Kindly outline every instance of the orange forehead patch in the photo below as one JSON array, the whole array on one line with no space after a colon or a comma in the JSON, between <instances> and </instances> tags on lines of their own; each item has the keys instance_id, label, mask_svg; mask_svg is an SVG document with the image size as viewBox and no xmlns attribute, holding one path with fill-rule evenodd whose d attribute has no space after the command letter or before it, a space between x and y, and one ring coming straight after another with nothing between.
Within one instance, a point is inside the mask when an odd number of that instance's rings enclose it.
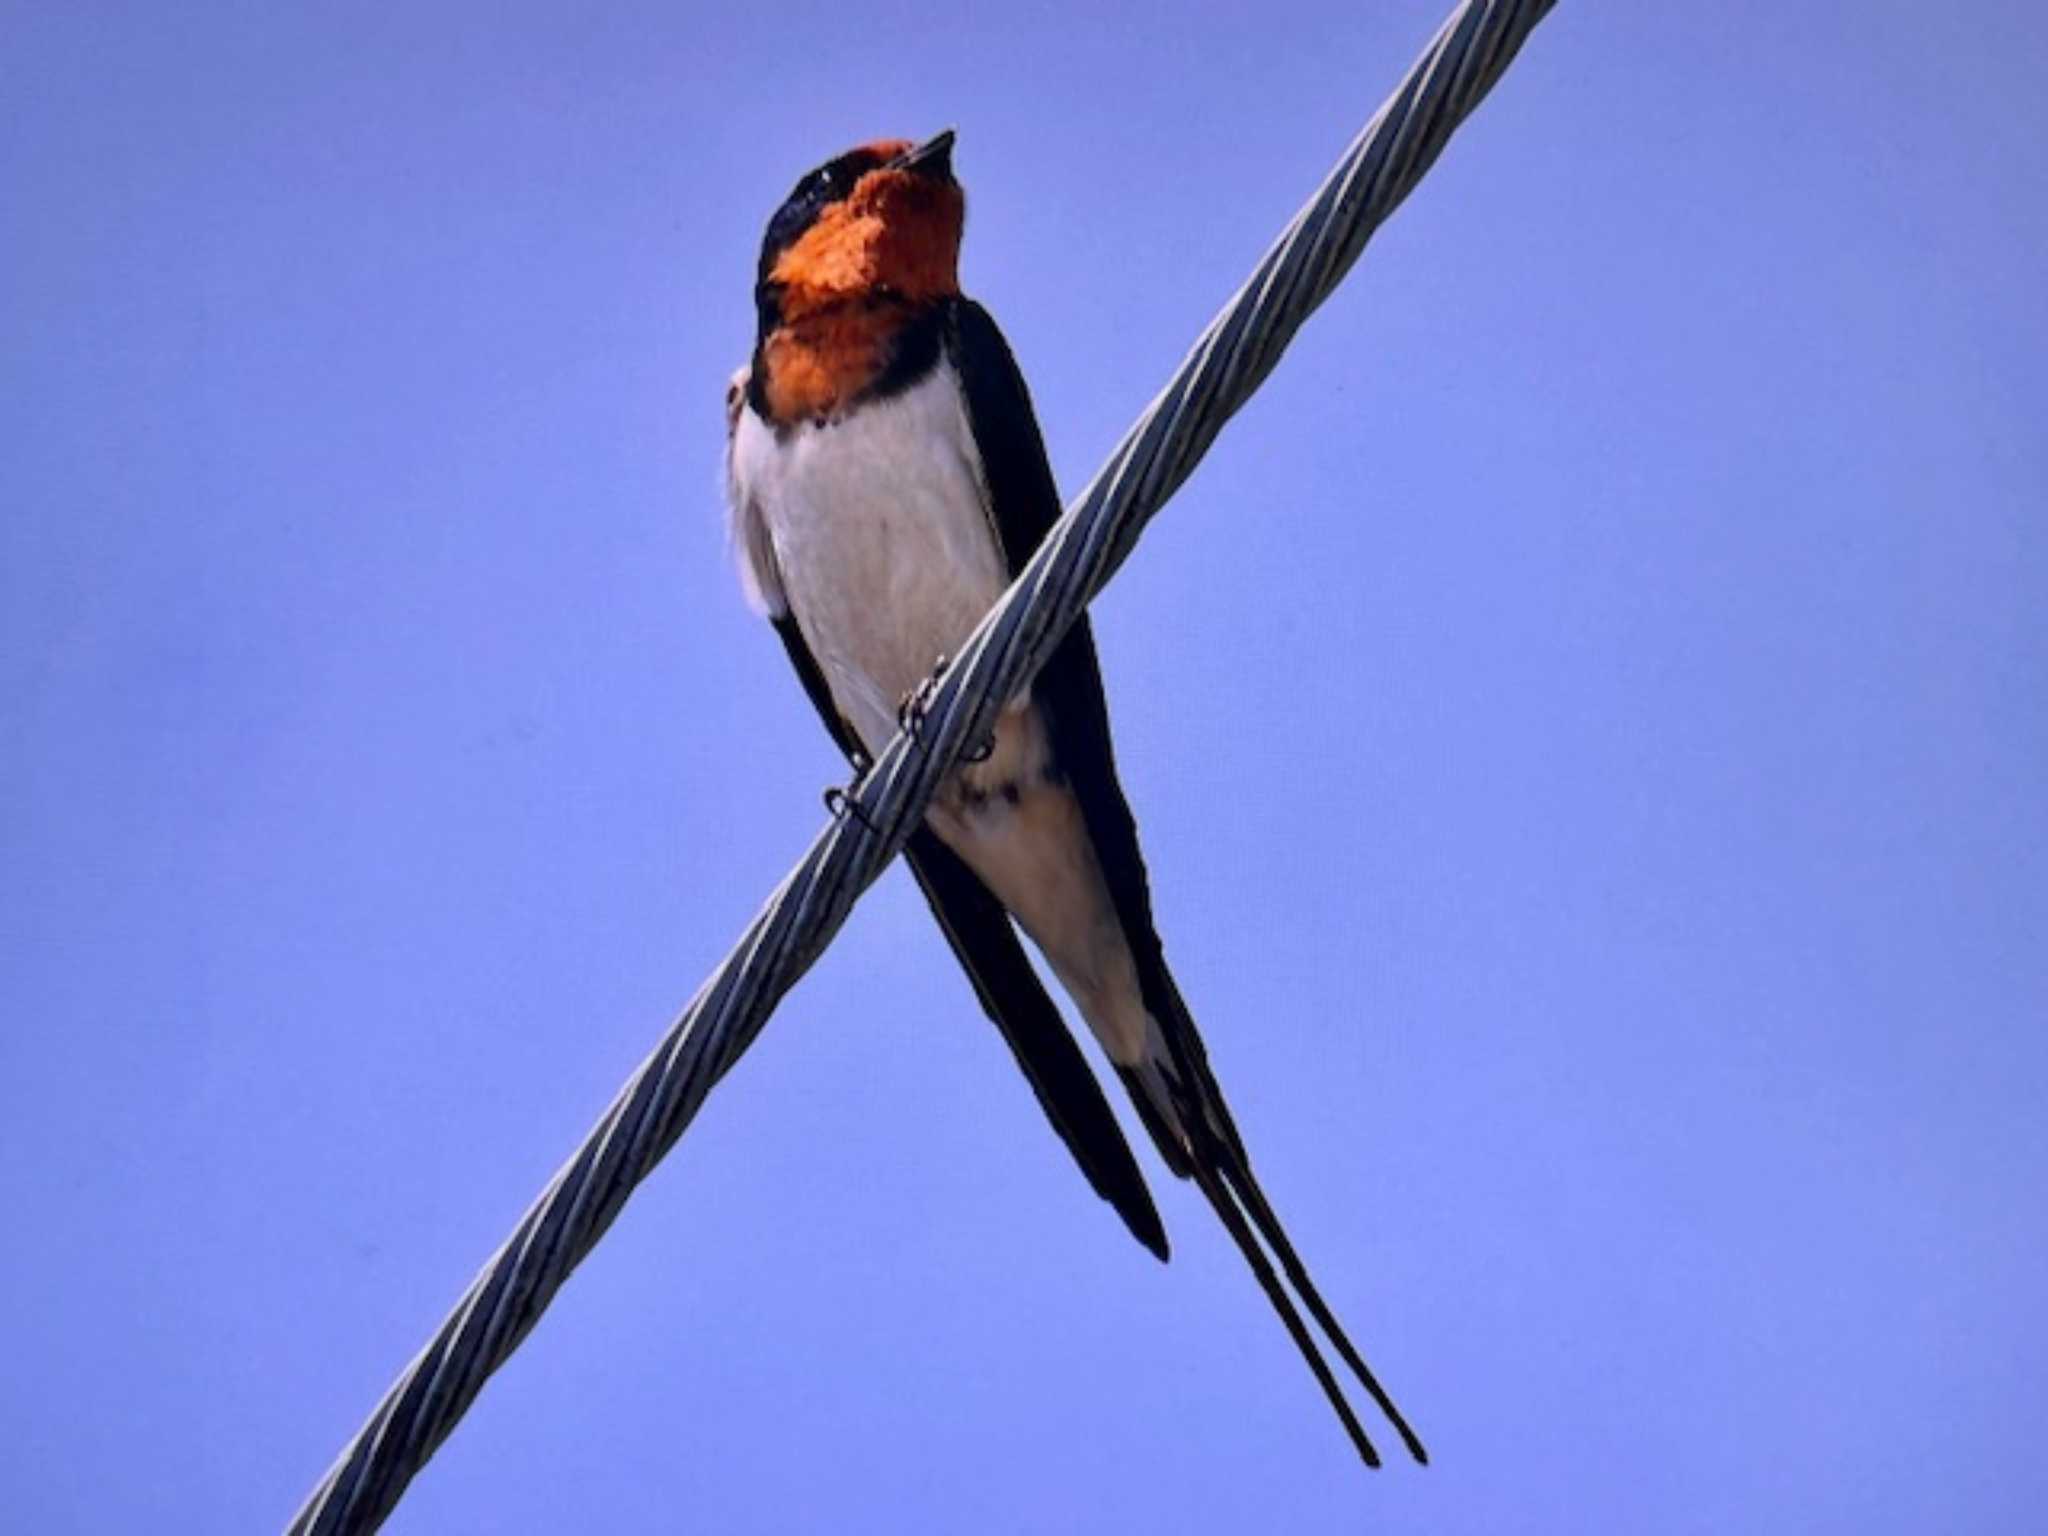
<instances>
[{"instance_id":1,"label":"orange forehead patch","mask_svg":"<svg viewBox=\"0 0 2048 1536\"><path fill-rule=\"evenodd\" d=\"M808 230L777 258L769 279L783 286L783 315L787 319L855 297L883 291L917 303L958 293L957 262L964 217L964 197L956 184L884 166L863 175L846 198L825 208ZM870 147L878 153L890 148L890 141Z\"/></svg>"}]
</instances>

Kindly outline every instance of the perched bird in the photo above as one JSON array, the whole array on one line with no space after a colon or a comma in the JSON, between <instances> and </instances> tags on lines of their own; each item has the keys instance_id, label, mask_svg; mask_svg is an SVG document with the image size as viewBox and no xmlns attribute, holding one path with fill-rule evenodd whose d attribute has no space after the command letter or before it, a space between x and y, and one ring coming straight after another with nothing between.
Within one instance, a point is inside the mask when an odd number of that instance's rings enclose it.
<instances>
[{"instance_id":1,"label":"perched bird","mask_svg":"<svg viewBox=\"0 0 2048 1536\"><path fill-rule=\"evenodd\" d=\"M952 172L950 130L920 145L888 140L853 149L803 176L766 226L756 282L757 336L750 364L729 385L727 470L733 538L747 598L772 622L827 730L856 768L881 751L922 684L1001 594L1059 516L1060 504L1025 383L995 322L957 284L965 197ZM1420 1462L1427 1453L1325 1305L1259 1186L1157 936L1134 822L1117 777L1096 654L1085 615L999 718L990 743L948 776L906 849L907 861L960 962L1079 1167L1142 1243L1164 1261L1168 1243L1146 1185L1101 1089L1024 954L1015 927L1031 937L1115 1067L1168 1168L1198 1185L1235 1241L1367 1464L1379 1459L1294 1301L1297 1296Z\"/></svg>"}]
</instances>

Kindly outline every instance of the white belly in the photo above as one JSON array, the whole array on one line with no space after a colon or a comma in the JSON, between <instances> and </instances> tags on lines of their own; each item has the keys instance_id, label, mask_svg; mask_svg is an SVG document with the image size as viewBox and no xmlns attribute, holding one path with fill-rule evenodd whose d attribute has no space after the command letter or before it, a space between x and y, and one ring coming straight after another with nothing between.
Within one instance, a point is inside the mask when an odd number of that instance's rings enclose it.
<instances>
[{"instance_id":1,"label":"white belly","mask_svg":"<svg viewBox=\"0 0 2048 1536\"><path fill-rule=\"evenodd\" d=\"M951 656L1008 583L957 378L943 360L926 379L895 397L866 404L835 424L798 426L781 440L751 412L744 413L734 445L734 472L760 512L785 598L844 716L872 752L895 734L899 701L930 673L939 655Z\"/></svg>"},{"instance_id":2,"label":"white belly","mask_svg":"<svg viewBox=\"0 0 2048 1536\"><path fill-rule=\"evenodd\" d=\"M792 613L841 713L872 753L894 736L901 699L927 677L941 654L950 658L1009 582L956 374L943 360L923 382L891 399L867 404L832 426L799 425L781 440L751 410L739 413L730 462L739 543L747 560L759 561L754 530L765 535L773 565L752 565L749 590L770 614ZM1147 1024L1131 956L1075 797L1050 767L1046 730L1026 691L999 716L989 757L959 769L941 787L927 815L932 825L1033 937L1113 1058L1127 1065L1143 1059Z\"/></svg>"}]
</instances>

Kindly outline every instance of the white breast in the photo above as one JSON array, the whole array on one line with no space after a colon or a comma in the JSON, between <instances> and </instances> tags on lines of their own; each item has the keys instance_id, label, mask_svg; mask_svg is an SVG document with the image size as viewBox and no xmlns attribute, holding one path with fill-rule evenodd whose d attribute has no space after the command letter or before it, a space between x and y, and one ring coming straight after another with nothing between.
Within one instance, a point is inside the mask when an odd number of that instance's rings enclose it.
<instances>
[{"instance_id":1,"label":"white breast","mask_svg":"<svg viewBox=\"0 0 2048 1536\"><path fill-rule=\"evenodd\" d=\"M732 441L731 479L742 552L751 561L754 591L793 613L841 711L872 751L894 735L899 700L927 676L940 654L951 655L1008 583L957 376L943 358L927 377L901 394L862 405L839 422L800 425L780 438L750 410L741 412ZM762 555L772 555L773 571L762 569Z\"/></svg>"},{"instance_id":2,"label":"white breast","mask_svg":"<svg viewBox=\"0 0 2048 1536\"><path fill-rule=\"evenodd\" d=\"M771 616L794 615L840 710L872 752L895 734L899 701L929 674L938 655L951 655L1009 582L957 376L943 359L925 380L891 399L864 405L838 424L800 427L780 438L748 408L736 415L728 464L736 545L749 598ZM930 807L930 824L1034 938L1114 1059L1129 1065L1144 1059L1148 1025L1133 961L1073 790L1048 771L1048 733L1026 690L999 717L989 756L950 775Z\"/></svg>"}]
</instances>

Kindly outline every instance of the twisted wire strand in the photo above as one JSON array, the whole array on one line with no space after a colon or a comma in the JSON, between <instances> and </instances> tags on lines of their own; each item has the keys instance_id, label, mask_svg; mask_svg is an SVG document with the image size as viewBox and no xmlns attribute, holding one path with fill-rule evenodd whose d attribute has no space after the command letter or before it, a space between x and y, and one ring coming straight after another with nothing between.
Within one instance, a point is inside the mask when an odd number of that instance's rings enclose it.
<instances>
[{"instance_id":1,"label":"twisted wire strand","mask_svg":"<svg viewBox=\"0 0 2048 1536\"><path fill-rule=\"evenodd\" d=\"M593 1249L635 1187L680 1137L710 1089L750 1046L776 1004L824 950L859 896L901 848L951 762L984 733L1131 551L1143 527L1192 471L1222 427L1267 376L1299 327L1345 275L1369 239L1433 163L1454 130L1486 94L1555 0L1466 0L1446 22L1305 207L1293 219L965 645L927 706L915 737L900 733L880 755L856 790L611 1104L584 1143L550 1182L291 1520L288 1536L355 1536L378 1527L495 1370L521 1342L576 1264Z\"/></svg>"}]
</instances>

